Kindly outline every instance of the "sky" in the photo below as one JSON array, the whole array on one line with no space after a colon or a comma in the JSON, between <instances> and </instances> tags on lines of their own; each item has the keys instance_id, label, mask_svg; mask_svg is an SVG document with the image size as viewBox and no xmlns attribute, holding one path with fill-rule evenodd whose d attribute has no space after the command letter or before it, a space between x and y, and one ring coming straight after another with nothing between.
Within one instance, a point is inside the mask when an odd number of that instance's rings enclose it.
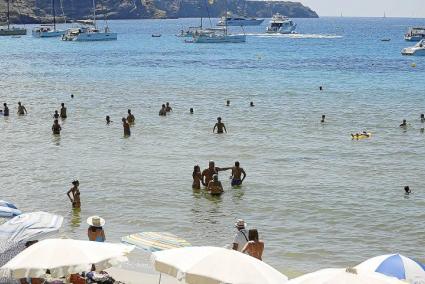
<instances>
[{"instance_id":1,"label":"sky","mask_svg":"<svg viewBox=\"0 0 425 284\"><path fill-rule=\"evenodd\" d=\"M370 17L382 17L385 13L387 17L406 17L425 18L425 0L292 0L295 1L299 1L313 9L321 16L339 16L343 13L343 16Z\"/></svg>"}]
</instances>

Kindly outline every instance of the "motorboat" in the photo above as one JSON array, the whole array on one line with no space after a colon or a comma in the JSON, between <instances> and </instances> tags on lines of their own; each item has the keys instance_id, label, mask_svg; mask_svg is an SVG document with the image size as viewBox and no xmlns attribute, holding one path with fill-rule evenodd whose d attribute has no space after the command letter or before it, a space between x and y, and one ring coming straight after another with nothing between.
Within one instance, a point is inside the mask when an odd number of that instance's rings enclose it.
<instances>
[{"instance_id":1,"label":"motorboat","mask_svg":"<svg viewBox=\"0 0 425 284\"><path fill-rule=\"evenodd\" d=\"M111 33L107 26L104 30L100 30L95 27L90 27L84 26L82 27L68 29L63 35L62 38L63 41L108 41L117 40L117 33Z\"/></svg>"},{"instance_id":2,"label":"motorboat","mask_svg":"<svg viewBox=\"0 0 425 284\"><path fill-rule=\"evenodd\" d=\"M15 27L11 26L10 21L10 0L7 0L6 27L0 28L0 36L16 36L25 35L27 34L27 30L25 28Z\"/></svg>"},{"instance_id":3,"label":"motorboat","mask_svg":"<svg viewBox=\"0 0 425 284\"><path fill-rule=\"evenodd\" d=\"M227 15L229 16L223 16L217 24L217 26L256 26L261 25L264 21L264 19L249 18L236 16L231 16Z\"/></svg>"},{"instance_id":4,"label":"motorboat","mask_svg":"<svg viewBox=\"0 0 425 284\"><path fill-rule=\"evenodd\" d=\"M406 41L419 41L423 39L425 39L425 27L411 27L405 35L404 37Z\"/></svg>"},{"instance_id":5,"label":"motorboat","mask_svg":"<svg viewBox=\"0 0 425 284\"><path fill-rule=\"evenodd\" d=\"M56 12L55 5L55 0L52 0L52 5L53 23L48 25L42 25L39 27L37 27L32 30L32 34L34 37L43 38L58 37L62 36L65 32L65 31L56 29L56 15L55 10Z\"/></svg>"},{"instance_id":6,"label":"motorboat","mask_svg":"<svg viewBox=\"0 0 425 284\"><path fill-rule=\"evenodd\" d=\"M419 56L425 56L425 39L423 39L414 46L412 47L404 48L401 53L403 54L401 55Z\"/></svg>"},{"instance_id":7,"label":"motorboat","mask_svg":"<svg viewBox=\"0 0 425 284\"><path fill-rule=\"evenodd\" d=\"M108 41L117 40L117 34L110 31L107 21L105 16L105 28L102 30L97 27L96 16L96 5L95 0L93 0L93 20L86 20L76 21L83 25L82 27L72 28L67 30L62 36L62 41Z\"/></svg>"},{"instance_id":8,"label":"motorboat","mask_svg":"<svg viewBox=\"0 0 425 284\"><path fill-rule=\"evenodd\" d=\"M246 42L246 35L240 35L228 34L226 28L212 28L210 29L200 30L196 33L193 36L193 43L242 43Z\"/></svg>"},{"instance_id":9,"label":"motorboat","mask_svg":"<svg viewBox=\"0 0 425 284\"><path fill-rule=\"evenodd\" d=\"M274 14L271 20L269 25L266 30L266 33L277 34L290 34L295 33L296 25L292 20L287 17L280 14L281 13L278 13Z\"/></svg>"}]
</instances>

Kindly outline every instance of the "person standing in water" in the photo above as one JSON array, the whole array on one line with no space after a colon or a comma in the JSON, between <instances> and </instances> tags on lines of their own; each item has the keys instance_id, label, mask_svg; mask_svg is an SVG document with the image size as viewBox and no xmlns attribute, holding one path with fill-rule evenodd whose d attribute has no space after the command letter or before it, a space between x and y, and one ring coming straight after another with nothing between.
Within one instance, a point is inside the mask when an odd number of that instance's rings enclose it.
<instances>
[{"instance_id":1,"label":"person standing in water","mask_svg":"<svg viewBox=\"0 0 425 284\"><path fill-rule=\"evenodd\" d=\"M170 106L169 102L166 102L166 110L165 108L166 112L171 112L172 110L171 106Z\"/></svg>"},{"instance_id":2,"label":"person standing in water","mask_svg":"<svg viewBox=\"0 0 425 284\"><path fill-rule=\"evenodd\" d=\"M131 134L130 130L130 126L126 119L124 118L122 118L123 125L124 135L125 136L130 136Z\"/></svg>"},{"instance_id":3,"label":"person standing in water","mask_svg":"<svg viewBox=\"0 0 425 284\"><path fill-rule=\"evenodd\" d=\"M54 135L60 135L60 133L62 129L60 125L59 124L57 118L56 120L55 118L54 123L52 127L52 131Z\"/></svg>"},{"instance_id":4,"label":"person standing in water","mask_svg":"<svg viewBox=\"0 0 425 284\"><path fill-rule=\"evenodd\" d=\"M9 109L7 105L7 103L2 104L4 105L3 115L5 116L9 116Z\"/></svg>"},{"instance_id":5,"label":"person standing in water","mask_svg":"<svg viewBox=\"0 0 425 284\"><path fill-rule=\"evenodd\" d=\"M407 127L407 121L404 119L402 122L402 124L400 124L400 127L405 128Z\"/></svg>"},{"instance_id":6,"label":"person standing in water","mask_svg":"<svg viewBox=\"0 0 425 284\"><path fill-rule=\"evenodd\" d=\"M232 178L231 185L234 186L238 186L242 185L243 182L246 177L246 173L243 168L240 167L240 164L238 160L237 162L236 160L235 165L232 169Z\"/></svg>"},{"instance_id":7,"label":"person standing in water","mask_svg":"<svg viewBox=\"0 0 425 284\"><path fill-rule=\"evenodd\" d=\"M247 254L260 260L262 260L262 256L264 251L264 243L261 239L260 241L257 229L252 229L250 230L249 231L249 236L248 238L249 240L245 245L242 251L242 253L247 253Z\"/></svg>"},{"instance_id":8,"label":"person standing in water","mask_svg":"<svg viewBox=\"0 0 425 284\"><path fill-rule=\"evenodd\" d=\"M130 125L134 124L135 120L135 118L133 114L132 114L130 109L128 109L128 112L127 121Z\"/></svg>"},{"instance_id":9,"label":"person standing in water","mask_svg":"<svg viewBox=\"0 0 425 284\"><path fill-rule=\"evenodd\" d=\"M194 109L192 108L190 108L190 114L194 114Z\"/></svg>"},{"instance_id":10,"label":"person standing in water","mask_svg":"<svg viewBox=\"0 0 425 284\"><path fill-rule=\"evenodd\" d=\"M59 119L59 114L57 110L55 110L53 117L55 120Z\"/></svg>"},{"instance_id":11,"label":"person standing in water","mask_svg":"<svg viewBox=\"0 0 425 284\"><path fill-rule=\"evenodd\" d=\"M67 110L64 104L65 103L61 103L60 116L62 119L66 119L67 117Z\"/></svg>"},{"instance_id":12,"label":"person standing in water","mask_svg":"<svg viewBox=\"0 0 425 284\"><path fill-rule=\"evenodd\" d=\"M227 100L226 102L226 106L230 106L230 100Z\"/></svg>"},{"instance_id":13,"label":"person standing in water","mask_svg":"<svg viewBox=\"0 0 425 284\"><path fill-rule=\"evenodd\" d=\"M224 124L223 122L222 124L222 120L221 117L218 117L217 119L217 123L215 124L213 129L213 133L215 133L215 129L217 128L217 134L221 134L224 133L223 130L227 133L227 130Z\"/></svg>"},{"instance_id":14,"label":"person standing in water","mask_svg":"<svg viewBox=\"0 0 425 284\"><path fill-rule=\"evenodd\" d=\"M27 114L27 110L26 110L25 106L22 105L21 102L18 102L18 109L17 114L19 115L23 115Z\"/></svg>"},{"instance_id":15,"label":"person standing in water","mask_svg":"<svg viewBox=\"0 0 425 284\"><path fill-rule=\"evenodd\" d=\"M213 177L213 180L209 181L208 185L207 190L211 195L219 195L223 193L224 192L223 187L221 183L218 179L218 175L216 173Z\"/></svg>"},{"instance_id":16,"label":"person standing in water","mask_svg":"<svg viewBox=\"0 0 425 284\"><path fill-rule=\"evenodd\" d=\"M254 107L254 105L255 107L254 102L251 101L250 103L250 107Z\"/></svg>"},{"instance_id":17,"label":"person standing in water","mask_svg":"<svg viewBox=\"0 0 425 284\"><path fill-rule=\"evenodd\" d=\"M246 228L247 226L243 219L238 219L236 223L235 224L235 228L237 229L237 233L235 234L232 246L232 249L241 252L245 246L245 245L248 241L248 232Z\"/></svg>"},{"instance_id":18,"label":"person standing in water","mask_svg":"<svg viewBox=\"0 0 425 284\"><path fill-rule=\"evenodd\" d=\"M208 168L203 170L201 177L201 181L204 186L208 186L209 182L212 180L214 175L218 174L219 171L222 171L230 169L231 168L223 168L215 167L215 162L211 160L209 162L209 166Z\"/></svg>"},{"instance_id":19,"label":"person standing in water","mask_svg":"<svg viewBox=\"0 0 425 284\"><path fill-rule=\"evenodd\" d=\"M321 123L325 123L325 117L327 116L323 115L322 114Z\"/></svg>"},{"instance_id":20,"label":"person standing in water","mask_svg":"<svg viewBox=\"0 0 425 284\"><path fill-rule=\"evenodd\" d=\"M80 194L79 187L79 182L78 180L74 180L72 183L73 187L67 192L67 195L71 202L73 208L81 208Z\"/></svg>"},{"instance_id":21,"label":"person standing in water","mask_svg":"<svg viewBox=\"0 0 425 284\"><path fill-rule=\"evenodd\" d=\"M421 123L425 123L425 114L421 114L420 119L421 119Z\"/></svg>"},{"instance_id":22,"label":"person standing in water","mask_svg":"<svg viewBox=\"0 0 425 284\"><path fill-rule=\"evenodd\" d=\"M192 173L193 181L192 188L195 189L199 189L201 188L201 184L202 176L201 171L199 165L195 165L197 166L194 166L193 175Z\"/></svg>"},{"instance_id":23,"label":"person standing in water","mask_svg":"<svg viewBox=\"0 0 425 284\"><path fill-rule=\"evenodd\" d=\"M159 112L159 116L166 116L166 107L164 103L162 106L162 107Z\"/></svg>"},{"instance_id":24,"label":"person standing in water","mask_svg":"<svg viewBox=\"0 0 425 284\"><path fill-rule=\"evenodd\" d=\"M106 124L109 125L112 121L111 122L110 117L108 114L106 117Z\"/></svg>"},{"instance_id":25,"label":"person standing in water","mask_svg":"<svg viewBox=\"0 0 425 284\"><path fill-rule=\"evenodd\" d=\"M106 240L105 233L103 229L103 227L106 223L104 219L98 216L92 216L87 219L87 223L89 226L87 233L90 241L103 242Z\"/></svg>"}]
</instances>

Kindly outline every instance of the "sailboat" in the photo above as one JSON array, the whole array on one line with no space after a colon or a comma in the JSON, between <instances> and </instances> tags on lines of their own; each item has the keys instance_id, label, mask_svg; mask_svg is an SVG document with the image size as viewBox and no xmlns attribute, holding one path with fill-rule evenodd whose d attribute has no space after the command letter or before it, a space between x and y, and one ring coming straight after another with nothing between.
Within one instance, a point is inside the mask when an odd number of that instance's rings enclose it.
<instances>
[{"instance_id":1,"label":"sailboat","mask_svg":"<svg viewBox=\"0 0 425 284\"><path fill-rule=\"evenodd\" d=\"M34 28L32 31L32 35L35 37L41 38L48 37L57 37L62 36L65 32L66 31L56 29L56 24L55 5L55 0L52 0L52 7L53 23L51 24L46 25L42 25L39 27Z\"/></svg>"},{"instance_id":2,"label":"sailboat","mask_svg":"<svg viewBox=\"0 0 425 284\"><path fill-rule=\"evenodd\" d=\"M10 22L10 0L7 0L7 28L0 28L0 36L13 36L26 35L27 31L25 28L11 27Z\"/></svg>"},{"instance_id":3,"label":"sailboat","mask_svg":"<svg viewBox=\"0 0 425 284\"><path fill-rule=\"evenodd\" d=\"M95 0L93 0L93 21L86 21L87 23L81 27L68 29L62 37L62 41L106 41L117 40L117 33L111 32L107 24L106 15L105 16L105 28L102 30L98 29L96 19L96 5Z\"/></svg>"}]
</instances>

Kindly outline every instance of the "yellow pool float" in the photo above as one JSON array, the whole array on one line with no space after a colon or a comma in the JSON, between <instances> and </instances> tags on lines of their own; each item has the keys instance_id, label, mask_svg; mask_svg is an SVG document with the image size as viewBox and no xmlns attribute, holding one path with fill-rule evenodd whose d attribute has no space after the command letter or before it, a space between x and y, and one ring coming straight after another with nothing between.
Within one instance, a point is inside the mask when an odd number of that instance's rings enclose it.
<instances>
[{"instance_id":1,"label":"yellow pool float","mask_svg":"<svg viewBox=\"0 0 425 284\"><path fill-rule=\"evenodd\" d=\"M354 140L358 140L371 138L372 134L372 133L367 132L366 134L363 133L351 134L352 139Z\"/></svg>"}]
</instances>

